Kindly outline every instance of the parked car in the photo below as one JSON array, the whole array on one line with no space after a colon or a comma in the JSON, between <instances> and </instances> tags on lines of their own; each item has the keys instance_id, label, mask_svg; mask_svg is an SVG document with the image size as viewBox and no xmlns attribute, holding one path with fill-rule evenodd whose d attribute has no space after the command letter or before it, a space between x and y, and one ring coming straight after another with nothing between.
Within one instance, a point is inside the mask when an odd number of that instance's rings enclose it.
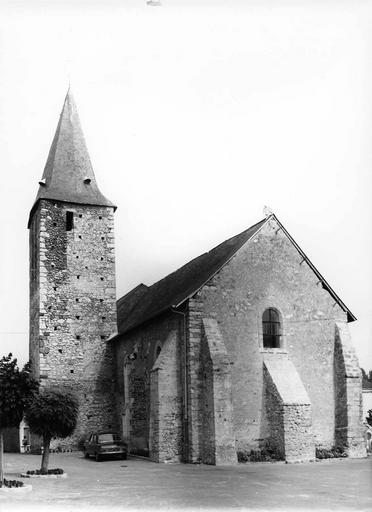
<instances>
[{"instance_id":1,"label":"parked car","mask_svg":"<svg viewBox=\"0 0 372 512\"><path fill-rule=\"evenodd\" d=\"M83 449L85 458L89 458L91 456L95 457L96 461L99 461L106 457L116 456L126 460L128 448L127 445L116 432L108 431L101 431L99 432L91 433L88 440L84 442L84 446Z\"/></svg>"}]
</instances>

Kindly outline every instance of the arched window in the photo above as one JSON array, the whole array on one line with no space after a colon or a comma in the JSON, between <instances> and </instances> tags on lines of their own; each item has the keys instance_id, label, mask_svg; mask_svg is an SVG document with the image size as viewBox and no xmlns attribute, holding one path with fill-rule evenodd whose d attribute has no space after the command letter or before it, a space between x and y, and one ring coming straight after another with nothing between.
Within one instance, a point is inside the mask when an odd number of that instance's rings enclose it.
<instances>
[{"instance_id":1,"label":"arched window","mask_svg":"<svg viewBox=\"0 0 372 512\"><path fill-rule=\"evenodd\" d=\"M263 348L280 348L281 326L279 314L274 308L269 308L264 311L262 318L263 336Z\"/></svg>"}]
</instances>

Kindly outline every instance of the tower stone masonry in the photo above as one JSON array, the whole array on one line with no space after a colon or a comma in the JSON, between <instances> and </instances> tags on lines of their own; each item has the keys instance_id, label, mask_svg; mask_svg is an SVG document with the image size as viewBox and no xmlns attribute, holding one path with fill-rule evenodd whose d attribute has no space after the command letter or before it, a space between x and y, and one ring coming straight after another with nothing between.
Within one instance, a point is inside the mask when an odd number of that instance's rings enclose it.
<instances>
[{"instance_id":1,"label":"tower stone masonry","mask_svg":"<svg viewBox=\"0 0 372 512\"><path fill-rule=\"evenodd\" d=\"M102 195L97 186L72 94L70 89L66 96L54 139L51 147L38 193L29 217L30 241L30 358L35 376L39 378L42 386L70 389L78 396L80 407L78 425L73 437L57 443L74 448L83 436L93 429L116 428L113 395L113 359L107 340L116 329L116 308L114 218L115 206Z\"/></svg>"}]
</instances>

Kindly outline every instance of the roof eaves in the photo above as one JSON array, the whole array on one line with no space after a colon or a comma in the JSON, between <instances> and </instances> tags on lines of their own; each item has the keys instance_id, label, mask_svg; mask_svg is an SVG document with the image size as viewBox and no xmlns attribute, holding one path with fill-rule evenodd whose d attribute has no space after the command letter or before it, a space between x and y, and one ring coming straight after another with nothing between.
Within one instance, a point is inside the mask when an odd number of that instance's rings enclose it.
<instances>
[{"instance_id":1,"label":"roof eaves","mask_svg":"<svg viewBox=\"0 0 372 512\"><path fill-rule=\"evenodd\" d=\"M42 197L38 197L34 203L30 211L27 227L29 229L31 224L32 218L38 205L39 201L44 200L53 202L58 203L58 202L66 204L73 204L89 206L105 207L109 208L113 208L114 212L117 210L117 206L111 203L106 205L102 204L98 204L94 202L75 202L67 201L60 199L46 198Z\"/></svg>"},{"instance_id":2,"label":"roof eaves","mask_svg":"<svg viewBox=\"0 0 372 512\"><path fill-rule=\"evenodd\" d=\"M123 330L124 331L119 332L114 336L107 341L114 341L121 336L128 333L133 330L140 326L145 324L148 322L169 311L176 307L177 306L167 305L167 306L156 312L152 315L147 318L132 325L128 328Z\"/></svg>"},{"instance_id":3,"label":"roof eaves","mask_svg":"<svg viewBox=\"0 0 372 512\"><path fill-rule=\"evenodd\" d=\"M347 315L348 322L356 321L357 319L355 316L344 303L317 269L304 252L298 245L293 238L284 227L275 215L273 213L272 217L276 220L280 227L306 262L313 271L317 276L322 283L323 288L327 290Z\"/></svg>"}]
</instances>

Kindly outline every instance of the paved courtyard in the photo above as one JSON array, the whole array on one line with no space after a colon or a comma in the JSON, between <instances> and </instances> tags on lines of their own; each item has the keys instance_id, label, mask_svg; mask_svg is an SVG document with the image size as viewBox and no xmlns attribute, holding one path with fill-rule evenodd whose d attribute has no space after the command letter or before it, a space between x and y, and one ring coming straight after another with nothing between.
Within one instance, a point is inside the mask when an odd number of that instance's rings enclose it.
<instances>
[{"instance_id":1,"label":"paved courtyard","mask_svg":"<svg viewBox=\"0 0 372 512\"><path fill-rule=\"evenodd\" d=\"M170 465L153 463L143 459L131 458L126 461L119 460L99 462L84 459L80 454L51 454L50 468L62 467L68 474L67 479L23 479L34 487L31 492L19 491L5 494L0 493L0 512L19 510L61 510L65 511L86 510L123 510L128 508L165 509L202 509L206 508L219 509L235 508L255 510L302 510L306 509L329 510L372 510L372 459L330 460L304 464L264 463L239 464L235 467L217 467L198 465ZM40 468L40 456L15 454L5 454L5 470L7 478L15 478L24 470Z\"/></svg>"}]
</instances>

